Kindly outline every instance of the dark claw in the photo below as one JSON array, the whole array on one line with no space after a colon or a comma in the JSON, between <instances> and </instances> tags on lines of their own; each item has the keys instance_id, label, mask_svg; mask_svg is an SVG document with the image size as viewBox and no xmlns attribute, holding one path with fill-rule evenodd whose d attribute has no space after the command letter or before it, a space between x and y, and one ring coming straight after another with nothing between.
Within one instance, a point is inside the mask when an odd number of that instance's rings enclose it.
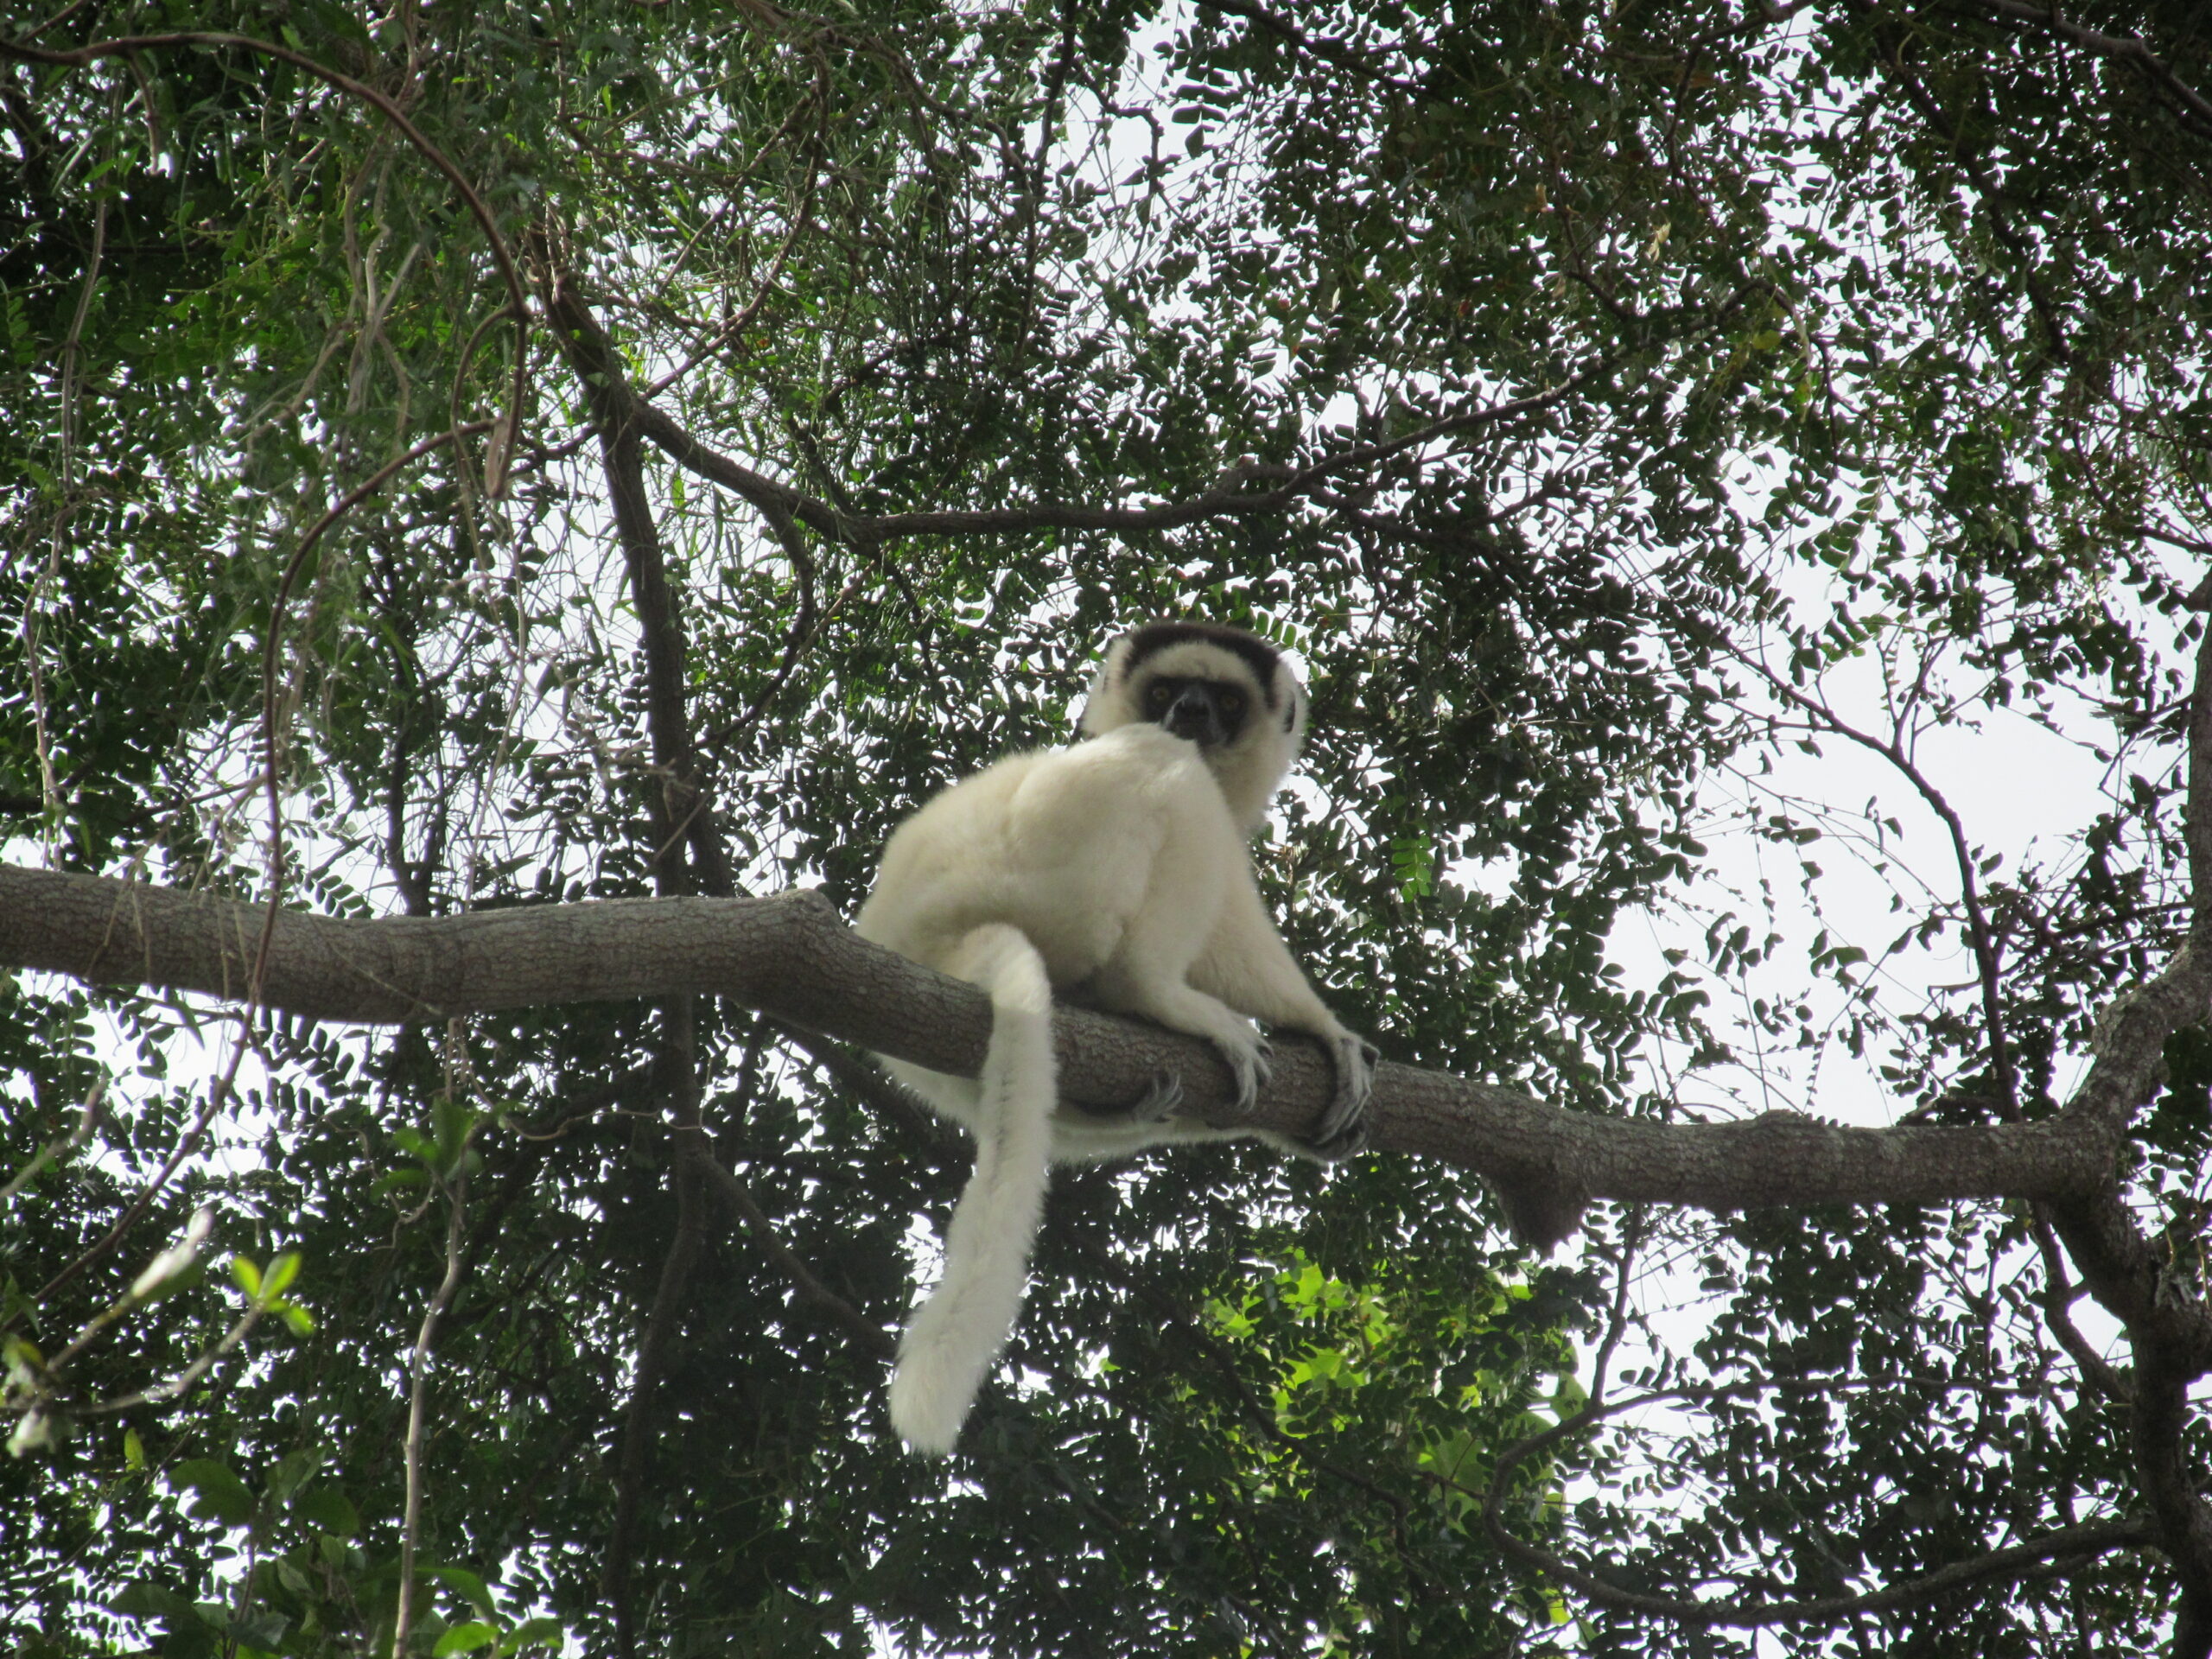
<instances>
[{"instance_id":1,"label":"dark claw","mask_svg":"<svg viewBox=\"0 0 2212 1659\"><path fill-rule=\"evenodd\" d=\"M1248 1114L1255 1108L1260 1090L1272 1077L1271 1048L1264 1038L1254 1032L1249 1042L1236 1044L1217 1041L1212 1044L1234 1077L1236 1087L1236 1109L1240 1115Z\"/></svg>"},{"instance_id":2,"label":"dark claw","mask_svg":"<svg viewBox=\"0 0 2212 1659\"><path fill-rule=\"evenodd\" d=\"M1369 1142L1370 1124L1363 1114L1347 1134L1334 1140L1306 1143L1305 1154L1319 1162L1332 1165L1357 1156L1365 1150Z\"/></svg>"},{"instance_id":3,"label":"dark claw","mask_svg":"<svg viewBox=\"0 0 2212 1659\"><path fill-rule=\"evenodd\" d=\"M1153 1074L1144 1094L1125 1109L1125 1115L1133 1121L1159 1122L1174 1116L1184 1096L1183 1083L1179 1074L1165 1070Z\"/></svg>"},{"instance_id":4,"label":"dark claw","mask_svg":"<svg viewBox=\"0 0 2212 1659\"><path fill-rule=\"evenodd\" d=\"M1351 1156L1363 1148L1368 1137L1367 1109L1373 1088L1373 1068L1379 1059L1379 1051L1365 1039L1348 1033L1338 1046L1333 1057L1337 1083L1330 1102L1309 1141L1316 1155L1331 1161Z\"/></svg>"}]
</instances>

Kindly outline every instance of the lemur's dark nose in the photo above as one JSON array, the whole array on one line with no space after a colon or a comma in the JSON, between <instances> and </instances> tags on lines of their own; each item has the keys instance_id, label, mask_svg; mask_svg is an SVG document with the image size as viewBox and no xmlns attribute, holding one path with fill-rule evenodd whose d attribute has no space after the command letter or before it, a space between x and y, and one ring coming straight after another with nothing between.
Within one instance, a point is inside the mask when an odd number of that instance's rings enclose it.
<instances>
[{"instance_id":1,"label":"lemur's dark nose","mask_svg":"<svg viewBox=\"0 0 2212 1659\"><path fill-rule=\"evenodd\" d=\"M1184 689L1169 709L1162 723L1174 735L1204 744L1220 741L1219 718L1211 698L1199 687Z\"/></svg>"}]
</instances>

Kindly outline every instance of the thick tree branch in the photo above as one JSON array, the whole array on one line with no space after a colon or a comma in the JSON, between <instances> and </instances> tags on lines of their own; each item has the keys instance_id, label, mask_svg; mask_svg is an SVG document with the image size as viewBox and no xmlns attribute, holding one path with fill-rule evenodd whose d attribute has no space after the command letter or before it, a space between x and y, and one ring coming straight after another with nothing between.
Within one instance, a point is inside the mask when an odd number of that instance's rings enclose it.
<instances>
[{"instance_id":1,"label":"thick tree branch","mask_svg":"<svg viewBox=\"0 0 2212 1659\"><path fill-rule=\"evenodd\" d=\"M727 896L733 886L715 813L698 771L686 699L687 646L645 482L642 445L632 414L638 403L611 390L623 385L619 358L595 319L572 295L556 263L547 256L549 317L584 393L600 443L614 526L641 629L648 731L662 787L651 817L656 890L665 897L706 892ZM662 1071L678 1149L671 1173L675 1201L674 1227L646 1323L639 1338L632 1394L625 1416L605 1580L615 1625L616 1651L626 1658L635 1650L637 1633L631 1590L640 1500L655 1432L654 1408L670 1341L689 1296L690 1277L705 1241L696 998L678 992L662 1002ZM690 849L689 862L677 856L679 842Z\"/></svg>"},{"instance_id":2,"label":"thick tree branch","mask_svg":"<svg viewBox=\"0 0 2212 1659\"><path fill-rule=\"evenodd\" d=\"M2050 1204L2049 1221L2097 1300L2122 1322L2134 1357L2129 1416L2130 1452L2161 1548L2171 1563L2180 1590L2175 1617L2174 1659L2206 1659L2212 1655L2212 1505L2206 1501L2188 1437L2193 1421L2190 1386L2212 1369L2212 1317L2199 1284L2178 1271L2115 1191L2088 1192ZM2165 1043L2177 1030L2202 1022L2212 1002L2212 630L2199 643L2188 728L2188 785L2183 817L2193 915L2186 943L2161 974L2105 1011L2093 1043L2097 1058L2067 1115L2101 1117L2118 1134L2165 1082Z\"/></svg>"},{"instance_id":3,"label":"thick tree branch","mask_svg":"<svg viewBox=\"0 0 2212 1659\"><path fill-rule=\"evenodd\" d=\"M849 931L820 894L802 890L769 899L640 900L521 907L435 918L343 919L282 912L270 938L263 996L268 1007L303 1017L354 1023L397 1023L547 1003L715 993L795 1024L944 1071L974 1076L988 1039L988 1001L977 990L870 945ZM1376 1147L1435 1156L1494 1180L1504 1193L1556 1218L1580 1198L1662 1202L1718 1210L1840 1202L1921 1204L2002 1197L2085 1200L2111 1186L2116 1126L2101 1113L2075 1113L2020 1125L1850 1129L1778 1111L1738 1124L1666 1124L1565 1112L1510 1089L1386 1063L1377 1075ZM0 867L0 963L62 972L88 982L240 995L264 916L262 906L90 876ZM1300 1133L1320 1114L1332 1083L1326 1056L1302 1039L1281 1042L1274 1082L1249 1119L1235 1118L1231 1077L1211 1050L1196 1039L1090 1011L1062 1007L1054 1020L1064 1091L1073 1103L1100 1110L1139 1098L1161 1068L1182 1074L1192 1109L1209 1119Z\"/></svg>"}]
</instances>

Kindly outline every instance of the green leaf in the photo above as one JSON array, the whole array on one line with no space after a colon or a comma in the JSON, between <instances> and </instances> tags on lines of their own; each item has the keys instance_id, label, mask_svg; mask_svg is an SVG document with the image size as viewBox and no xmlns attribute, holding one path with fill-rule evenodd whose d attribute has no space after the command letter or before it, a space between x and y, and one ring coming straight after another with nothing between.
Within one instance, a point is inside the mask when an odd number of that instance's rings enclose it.
<instances>
[{"instance_id":1,"label":"green leaf","mask_svg":"<svg viewBox=\"0 0 2212 1659\"><path fill-rule=\"evenodd\" d=\"M156 1618L179 1624L197 1624L202 1622L193 1600L151 1580L134 1580L108 1602L108 1606L116 1612L130 1616Z\"/></svg>"},{"instance_id":2,"label":"green leaf","mask_svg":"<svg viewBox=\"0 0 2212 1659\"><path fill-rule=\"evenodd\" d=\"M297 1251L281 1253L270 1264L263 1277L261 1294L264 1301L271 1301L284 1292L297 1278L302 1259Z\"/></svg>"},{"instance_id":3,"label":"green leaf","mask_svg":"<svg viewBox=\"0 0 2212 1659\"><path fill-rule=\"evenodd\" d=\"M170 1467L167 1477L172 1487L188 1491L195 1496L191 1512L227 1526L243 1525L252 1518L256 1507L255 1497L243 1480L226 1465L214 1459L200 1459L184 1460Z\"/></svg>"},{"instance_id":4,"label":"green leaf","mask_svg":"<svg viewBox=\"0 0 2212 1659\"><path fill-rule=\"evenodd\" d=\"M361 1524L358 1512L349 1500L334 1487L312 1484L301 1491L293 1499L290 1506L294 1514L324 1534L340 1538L353 1538L360 1535Z\"/></svg>"},{"instance_id":5,"label":"green leaf","mask_svg":"<svg viewBox=\"0 0 2212 1659\"><path fill-rule=\"evenodd\" d=\"M245 1648L273 1654L281 1646L292 1621L283 1613L270 1610L262 1610L232 1618L228 1622L228 1633Z\"/></svg>"},{"instance_id":6,"label":"green leaf","mask_svg":"<svg viewBox=\"0 0 2212 1659\"><path fill-rule=\"evenodd\" d=\"M560 1649L566 1644L566 1631L560 1620L550 1616L537 1616L524 1621L506 1634L499 1643L497 1651L501 1659L530 1647L543 1646Z\"/></svg>"},{"instance_id":7,"label":"green leaf","mask_svg":"<svg viewBox=\"0 0 2212 1659\"><path fill-rule=\"evenodd\" d=\"M495 1611L493 1598L484 1580L474 1572L458 1566L446 1565L430 1568L430 1575L457 1592L474 1607L488 1617Z\"/></svg>"}]
</instances>

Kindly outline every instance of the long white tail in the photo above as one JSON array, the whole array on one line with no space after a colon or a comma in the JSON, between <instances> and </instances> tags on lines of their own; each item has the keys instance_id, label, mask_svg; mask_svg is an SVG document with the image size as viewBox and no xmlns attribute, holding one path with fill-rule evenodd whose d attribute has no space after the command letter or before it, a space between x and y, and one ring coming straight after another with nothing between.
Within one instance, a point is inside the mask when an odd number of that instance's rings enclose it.
<instances>
[{"instance_id":1,"label":"long white tail","mask_svg":"<svg viewBox=\"0 0 2212 1659\"><path fill-rule=\"evenodd\" d=\"M1012 1332L1023 1299L1027 1266L1046 1188L1056 1074L1051 1033L1051 993L1043 960L1026 937L1012 926L990 923L968 934L952 970L987 991L994 1005L994 1027L978 1082L977 1163L946 1230L941 1281L912 1317L903 1336L888 1398L892 1422L902 1439L917 1452L949 1456L977 1390Z\"/></svg>"}]
</instances>

